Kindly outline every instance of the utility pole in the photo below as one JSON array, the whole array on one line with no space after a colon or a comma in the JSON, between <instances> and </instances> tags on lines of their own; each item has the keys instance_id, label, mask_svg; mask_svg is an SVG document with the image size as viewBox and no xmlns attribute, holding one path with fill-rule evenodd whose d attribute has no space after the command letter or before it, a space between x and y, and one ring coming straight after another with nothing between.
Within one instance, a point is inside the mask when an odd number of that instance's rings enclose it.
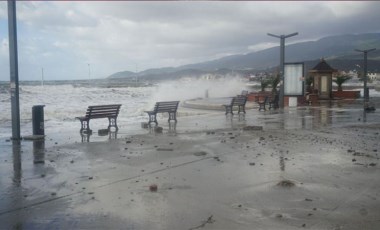
<instances>
[{"instance_id":1,"label":"utility pole","mask_svg":"<svg viewBox=\"0 0 380 230\"><path fill-rule=\"evenodd\" d=\"M355 51L360 52L362 52L364 54L363 67L363 79L364 83L363 87L364 93L364 100L363 105L365 110L366 109L368 108L369 98L369 91L367 87L367 56L368 52L370 52L376 50L375 48L371 49L363 50L355 49Z\"/></svg>"},{"instance_id":2,"label":"utility pole","mask_svg":"<svg viewBox=\"0 0 380 230\"><path fill-rule=\"evenodd\" d=\"M284 108L284 71L285 53L285 39L299 34L296 32L291 34L285 35L276 35L269 33L267 33L268 36L277 37L275 38L280 38L280 85L279 104L280 108Z\"/></svg>"},{"instance_id":3,"label":"utility pole","mask_svg":"<svg viewBox=\"0 0 380 230\"><path fill-rule=\"evenodd\" d=\"M12 128L12 140L21 140L20 129L20 119L19 96L19 87L18 66L18 62L17 39L17 34L16 11L16 0L8 0L8 25L9 47L10 71L10 82L11 104Z\"/></svg>"}]
</instances>

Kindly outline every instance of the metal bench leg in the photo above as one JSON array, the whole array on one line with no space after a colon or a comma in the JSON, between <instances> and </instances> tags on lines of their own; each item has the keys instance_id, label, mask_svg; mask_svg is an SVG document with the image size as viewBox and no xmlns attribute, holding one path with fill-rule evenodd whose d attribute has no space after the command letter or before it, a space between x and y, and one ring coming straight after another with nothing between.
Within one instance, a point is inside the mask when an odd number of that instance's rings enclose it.
<instances>
[{"instance_id":1,"label":"metal bench leg","mask_svg":"<svg viewBox=\"0 0 380 230\"><path fill-rule=\"evenodd\" d=\"M176 112L169 112L169 117L168 122L170 122L170 120L175 120L173 121L177 122L176 116Z\"/></svg>"},{"instance_id":2,"label":"metal bench leg","mask_svg":"<svg viewBox=\"0 0 380 230\"><path fill-rule=\"evenodd\" d=\"M82 133L84 129L85 128L83 122L84 124L84 121L80 121L81 123L80 133L82 134Z\"/></svg>"},{"instance_id":3,"label":"metal bench leg","mask_svg":"<svg viewBox=\"0 0 380 230\"><path fill-rule=\"evenodd\" d=\"M117 120L117 118L115 118L114 123L116 129L114 130L118 131Z\"/></svg>"},{"instance_id":4,"label":"metal bench leg","mask_svg":"<svg viewBox=\"0 0 380 230\"><path fill-rule=\"evenodd\" d=\"M86 130L87 134L90 134L92 131L89 126L89 120L81 120L81 126L80 133L83 133L84 130Z\"/></svg>"},{"instance_id":5,"label":"metal bench leg","mask_svg":"<svg viewBox=\"0 0 380 230\"><path fill-rule=\"evenodd\" d=\"M116 131L118 131L117 120L117 118L110 117L108 118L109 120L109 124L108 128L109 132L111 127L115 127Z\"/></svg>"},{"instance_id":6,"label":"metal bench leg","mask_svg":"<svg viewBox=\"0 0 380 230\"><path fill-rule=\"evenodd\" d=\"M153 114L148 114L149 118L148 124L150 125L150 123L154 122L157 126L158 124L156 117L157 114L155 113Z\"/></svg>"},{"instance_id":7,"label":"metal bench leg","mask_svg":"<svg viewBox=\"0 0 380 230\"><path fill-rule=\"evenodd\" d=\"M230 105L224 107L226 107L226 113L225 114L227 115L229 113L233 114L232 106Z\"/></svg>"},{"instance_id":8,"label":"metal bench leg","mask_svg":"<svg viewBox=\"0 0 380 230\"><path fill-rule=\"evenodd\" d=\"M87 123L87 129L86 127L87 134L92 134L92 130L90 128L90 124L89 126L90 120L88 120Z\"/></svg>"},{"instance_id":9,"label":"metal bench leg","mask_svg":"<svg viewBox=\"0 0 380 230\"><path fill-rule=\"evenodd\" d=\"M259 110L260 112L263 108L264 112L265 110L266 112L265 103L259 103L259 107L260 105Z\"/></svg>"},{"instance_id":10,"label":"metal bench leg","mask_svg":"<svg viewBox=\"0 0 380 230\"><path fill-rule=\"evenodd\" d=\"M240 115L240 112L246 113L245 108L245 106L239 105L239 109L238 112Z\"/></svg>"}]
</instances>

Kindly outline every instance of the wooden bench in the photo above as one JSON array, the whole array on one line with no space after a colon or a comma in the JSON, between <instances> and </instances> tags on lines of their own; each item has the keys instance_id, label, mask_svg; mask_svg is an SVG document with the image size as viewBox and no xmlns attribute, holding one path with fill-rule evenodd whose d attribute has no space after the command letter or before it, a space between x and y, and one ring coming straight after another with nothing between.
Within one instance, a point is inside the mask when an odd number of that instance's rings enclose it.
<instances>
[{"instance_id":1,"label":"wooden bench","mask_svg":"<svg viewBox=\"0 0 380 230\"><path fill-rule=\"evenodd\" d=\"M240 112L246 113L245 110L245 106L247 101L247 97L242 95L238 95L238 96L232 98L230 104L222 105L224 106L226 110L225 114L227 115L229 113L233 114L233 107L236 106L238 107L238 114L240 114Z\"/></svg>"},{"instance_id":2,"label":"wooden bench","mask_svg":"<svg viewBox=\"0 0 380 230\"><path fill-rule=\"evenodd\" d=\"M266 109L266 107L265 107L268 102L268 98L270 97L266 96L264 98L262 97L258 97L257 102L259 105L259 110L260 112L263 108L264 112Z\"/></svg>"},{"instance_id":3,"label":"wooden bench","mask_svg":"<svg viewBox=\"0 0 380 230\"><path fill-rule=\"evenodd\" d=\"M171 120L175 120L173 121L177 122L176 115L179 103L179 101L165 101L163 102L156 102L156 103L153 110L151 111L146 111L144 112L148 113L149 119L148 125L149 124L152 122L156 123L156 126L158 123L156 117L157 113L166 113L166 111L169 115L168 123Z\"/></svg>"},{"instance_id":4,"label":"wooden bench","mask_svg":"<svg viewBox=\"0 0 380 230\"><path fill-rule=\"evenodd\" d=\"M108 129L109 131L111 127L115 127L117 132L118 129L117 124L117 117L119 113L121 105L122 104L113 104L109 105L104 105L88 106L85 116L81 117L76 117L76 119L79 119L81 123L81 127L80 132L81 134L84 130L89 134L92 132L90 128L89 123L91 119L106 118L108 118L109 122Z\"/></svg>"}]
</instances>

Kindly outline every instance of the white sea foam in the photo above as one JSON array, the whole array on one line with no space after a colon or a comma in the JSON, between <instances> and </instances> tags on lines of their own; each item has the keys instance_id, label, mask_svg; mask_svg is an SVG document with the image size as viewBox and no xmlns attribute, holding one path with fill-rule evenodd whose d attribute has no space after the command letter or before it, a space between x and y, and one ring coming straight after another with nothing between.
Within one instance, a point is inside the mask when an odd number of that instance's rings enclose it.
<instances>
[{"instance_id":1,"label":"white sea foam","mask_svg":"<svg viewBox=\"0 0 380 230\"><path fill-rule=\"evenodd\" d=\"M122 104L121 110L117 122L127 128L130 123L136 123L147 120L147 114L143 111L152 109L155 102L160 101L176 100L185 101L183 100L205 97L207 91L209 98L229 97L234 96L246 89L246 82L237 78L230 79L222 78L211 80L203 79L199 80L189 79L162 82L154 86L134 87L122 87L116 83L117 87L109 88L105 87L71 84L65 84L59 83L42 86L38 85L24 85L20 86L20 108L21 128L24 135L32 132L32 107L35 105L44 105L45 128L58 132L62 129L68 128L79 129L80 125L75 119L76 116L83 116L86 110L89 105L114 104ZM11 107L9 91L6 86L2 85L0 93L0 137L9 137L11 133ZM370 97L380 97L380 92L370 89ZM103 124L105 121L99 121ZM94 120L93 124L98 121Z\"/></svg>"},{"instance_id":2,"label":"white sea foam","mask_svg":"<svg viewBox=\"0 0 380 230\"><path fill-rule=\"evenodd\" d=\"M151 94L153 87L136 87L114 88L84 87L75 87L69 85L58 85L36 86L28 85L20 87L20 110L21 128L31 126L32 118L32 107L35 105L45 105L44 110L44 115L46 128L54 126L73 126L75 121L75 116L83 116L86 110L88 105L117 104L122 104L121 110L119 116L118 121L123 122L136 122L145 118L144 111L148 109L147 101ZM11 105L8 92L0 95L0 104L2 111L0 114L1 133L6 132L5 136L9 136L10 131L5 131L11 127ZM80 127L76 120L75 126Z\"/></svg>"},{"instance_id":3,"label":"white sea foam","mask_svg":"<svg viewBox=\"0 0 380 230\"><path fill-rule=\"evenodd\" d=\"M155 86L133 87L117 87L111 88L83 85L78 87L72 84L32 85L24 85L20 86L20 109L21 129L30 133L32 124L32 107L35 105L45 105L44 110L45 128L58 130L62 128L73 127L80 129L79 122L75 120L75 116L83 116L86 110L89 105L116 104L122 104L121 110L118 119L118 124L128 124L147 120L147 116L144 111L152 109L155 102L159 101L178 100L182 101L199 97L204 97L207 89L209 97L214 97L233 96L241 92L244 88L244 83L236 79L224 80L188 80L170 81L162 82ZM2 111L0 114L0 137L9 137L11 130L11 109L10 96L8 92L0 92L0 104ZM91 123L97 122L96 120Z\"/></svg>"}]
</instances>

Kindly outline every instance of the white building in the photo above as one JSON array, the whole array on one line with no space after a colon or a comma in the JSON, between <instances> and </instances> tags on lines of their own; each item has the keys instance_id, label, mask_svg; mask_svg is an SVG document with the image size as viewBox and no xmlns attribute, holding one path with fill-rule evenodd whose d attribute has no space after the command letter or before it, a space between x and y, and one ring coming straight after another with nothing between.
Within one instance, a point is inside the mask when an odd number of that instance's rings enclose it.
<instances>
[{"instance_id":1,"label":"white building","mask_svg":"<svg viewBox=\"0 0 380 230\"><path fill-rule=\"evenodd\" d=\"M374 81L380 81L380 73L368 73L367 76L368 74L368 79L372 81L376 80Z\"/></svg>"}]
</instances>

